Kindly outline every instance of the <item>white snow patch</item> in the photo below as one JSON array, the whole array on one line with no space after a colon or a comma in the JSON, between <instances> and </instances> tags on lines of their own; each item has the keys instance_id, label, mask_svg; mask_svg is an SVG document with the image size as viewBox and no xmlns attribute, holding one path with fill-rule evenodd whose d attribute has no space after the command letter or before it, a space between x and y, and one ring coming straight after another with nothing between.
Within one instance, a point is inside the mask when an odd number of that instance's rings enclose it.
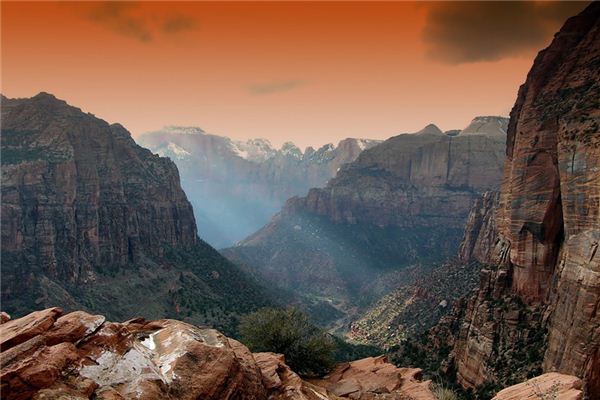
<instances>
[{"instance_id":1,"label":"white snow patch","mask_svg":"<svg viewBox=\"0 0 600 400\"><path fill-rule=\"evenodd\" d=\"M271 145L271 143L266 139L252 139L245 141L230 141L229 144L233 153L240 157L249 161L258 162L263 162L272 157L276 154L276 152Z\"/></svg>"},{"instance_id":2,"label":"white snow patch","mask_svg":"<svg viewBox=\"0 0 600 400\"><path fill-rule=\"evenodd\" d=\"M190 153L186 150L180 146L172 142L170 142L167 147L168 150L175 155L176 158L181 160L190 155Z\"/></svg>"},{"instance_id":3,"label":"white snow patch","mask_svg":"<svg viewBox=\"0 0 600 400\"><path fill-rule=\"evenodd\" d=\"M360 139L357 142L357 144L359 148L361 151L365 149L367 146L367 141Z\"/></svg>"}]
</instances>

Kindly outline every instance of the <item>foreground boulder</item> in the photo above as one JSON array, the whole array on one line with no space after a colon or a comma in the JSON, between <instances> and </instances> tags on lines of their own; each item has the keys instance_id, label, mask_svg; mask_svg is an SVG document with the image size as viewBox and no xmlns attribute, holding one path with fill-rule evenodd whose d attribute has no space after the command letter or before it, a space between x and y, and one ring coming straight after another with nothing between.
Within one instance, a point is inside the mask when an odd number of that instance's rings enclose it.
<instances>
[{"instance_id":1,"label":"foreground boulder","mask_svg":"<svg viewBox=\"0 0 600 400\"><path fill-rule=\"evenodd\" d=\"M421 381L421 370L414 368L398 368L388 362L385 356L366 358L348 363L338 364L330 374L322 379L313 381L313 383L326 388L334 394L341 397L362 400L378 399L383 400L403 399L422 400L435 400L431 387L431 381Z\"/></svg>"},{"instance_id":2,"label":"foreground boulder","mask_svg":"<svg viewBox=\"0 0 600 400\"><path fill-rule=\"evenodd\" d=\"M551 372L531 379L527 381L501 390L492 400L513 400L542 399L573 400L579 400L583 399L583 394L582 390L583 384L582 380L574 376L567 375Z\"/></svg>"},{"instance_id":3,"label":"foreground boulder","mask_svg":"<svg viewBox=\"0 0 600 400\"><path fill-rule=\"evenodd\" d=\"M120 323L107 322L104 316L77 311L64 315L59 307L32 313L22 318L7 321L0 325L0 367L1 397L6 400L37 399L177 399L330 400L342 398L369 399L371 394L384 393L391 396L381 398L397 399L409 392L414 399L433 399L428 383L418 380L418 370L398 369L381 358L371 358L338 366L328 378L310 383L303 380L285 364L283 356L271 353L252 354L244 345L223 335L214 329L202 328L174 320L147 321L139 318ZM349 381L359 388L359 392L338 390Z\"/></svg>"}]
</instances>

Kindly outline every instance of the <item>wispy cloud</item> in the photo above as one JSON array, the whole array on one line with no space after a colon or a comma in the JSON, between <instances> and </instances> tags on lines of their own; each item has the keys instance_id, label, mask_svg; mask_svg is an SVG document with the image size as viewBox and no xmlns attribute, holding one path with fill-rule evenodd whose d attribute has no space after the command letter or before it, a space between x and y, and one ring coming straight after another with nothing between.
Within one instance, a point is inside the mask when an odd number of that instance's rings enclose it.
<instances>
[{"instance_id":1,"label":"wispy cloud","mask_svg":"<svg viewBox=\"0 0 600 400\"><path fill-rule=\"evenodd\" d=\"M114 1L93 4L87 13L86 18L111 30L119 34L133 38L143 42L150 42L158 35L163 34L167 35L195 29L197 26L197 21L193 18L184 15L172 14L165 15L157 13L153 14L143 10L143 4L132 2L118 2Z\"/></svg>"},{"instance_id":2,"label":"wispy cloud","mask_svg":"<svg viewBox=\"0 0 600 400\"><path fill-rule=\"evenodd\" d=\"M431 6L423 33L423 37L428 48L427 53L429 58L448 64L456 64L483 61L493 61L537 50L547 42L566 19L582 10L590 2L541 2L488 1L484 2L438 2Z\"/></svg>"},{"instance_id":3,"label":"wispy cloud","mask_svg":"<svg viewBox=\"0 0 600 400\"><path fill-rule=\"evenodd\" d=\"M306 81L296 79L298 80L288 80L276 81L258 84L252 85L248 88L248 92L253 95L264 95L269 94L289 91L306 84Z\"/></svg>"}]
</instances>

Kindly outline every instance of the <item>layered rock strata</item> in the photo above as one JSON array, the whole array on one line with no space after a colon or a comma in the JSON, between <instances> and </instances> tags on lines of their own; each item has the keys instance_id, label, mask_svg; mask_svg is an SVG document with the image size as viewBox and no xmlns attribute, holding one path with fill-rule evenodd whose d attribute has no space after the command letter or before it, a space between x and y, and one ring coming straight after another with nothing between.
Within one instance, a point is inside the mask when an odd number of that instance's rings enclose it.
<instances>
[{"instance_id":1,"label":"layered rock strata","mask_svg":"<svg viewBox=\"0 0 600 400\"><path fill-rule=\"evenodd\" d=\"M592 3L579 15L568 20L548 48L539 53L525 83L520 89L509 123L504 175L494 225L489 220L487 211L480 211L480 228L473 224L474 230L462 249L461 256L481 258L495 267L483 273L481 286L476 297L470 301L454 352L459 382L466 387L475 387L497 376L501 355L519 351L519 346L531 338L532 333L542 334L543 357L537 359L544 371L555 371L584 378L591 398L600 396L600 317L598 311L600 304L600 256L597 251L600 240L600 52L600 3Z\"/></svg>"},{"instance_id":2,"label":"layered rock strata","mask_svg":"<svg viewBox=\"0 0 600 400\"><path fill-rule=\"evenodd\" d=\"M12 284L3 286L4 292L15 290L19 282L28 279L28 272L35 269L49 277L71 282L94 280L95 269L135 262L144 256L162 256L167 247L189 247L196 243L197 237L192 208L180 186L177 168L169 159L159 157L135 144L129 133L120 124L111 125L46 93L27 99L2 99L2 252L11 262L29 266L10 271L3 269L3 280Z\"/></svg>"}]
</instances>

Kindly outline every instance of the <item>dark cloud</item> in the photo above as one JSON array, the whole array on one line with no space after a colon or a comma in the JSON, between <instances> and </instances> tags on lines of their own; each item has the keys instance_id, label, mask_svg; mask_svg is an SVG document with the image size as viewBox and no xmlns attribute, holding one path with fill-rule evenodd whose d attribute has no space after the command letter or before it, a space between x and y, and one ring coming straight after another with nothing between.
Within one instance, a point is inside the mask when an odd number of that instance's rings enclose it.
<instances>
[{"instance_id":1,"label":"dark cloud","mask_svg":"<svg viewBox=\"0 0 600 400\"><path fill-rule=\"evenodd\" d=\"M145 42L150 41L152 37L150 30L142 18L133 16L131 12L134 6L132 3L118 2L102 2L94 5L88 15L91 20L97 23L104 25L121 34L132 37Z\"/></svg>"},{"instance_id":2,"label":"dark cloud","mask_svg":"<svg viewBox=\"0 0 600 400\"><path fill-rule=\"evenodd\" d=\"M288 91L305 84L306 82L302 80L286 80L282 81L278 81L259 84L250 86L248 89L249 93L253 95L261 95Z\"/></svg>"},{"instance_id":3,"label":"dark cloud","mask_svg":"<svg viewBox=\"0 0 600 400\"><path fill-rule=\"evenodd\" d=\"M196 20L192 18L185 16L173 16L166 19L163 23L162 27L162 31L166 33L176 33L196 28L197 24Z\"/></svg>"},{"instance_id":4,"label":"dark cloud","mask_svg":"<svg viewBox=\"0 0 600 400\"><path fill-rule=\"evenodd\" d=\"M115 2L105 2L93 4L89 13L85 16L94 22L102 25L120 34L134 38L143 42L151 42L157 34L172 34L196 28L197 22L192 18L181 15L151 15L141 12L140 8L143 4L132 2Z\"/></svg>"},{"instance_id":5,"label":"dark cloud","mask_svg":"<svg viewBox=\"0 0 600 400\"><path fill-rule=\"evenodd\" d=\"M428 57L444 63L452 64L498 60L503 58L522 54L539 49L547 43L568 17L578 14L589 2L514 2L442 2L433 4L428 14L423 36L428 48L427 53Z\"/></svg>"}]
</instances>

